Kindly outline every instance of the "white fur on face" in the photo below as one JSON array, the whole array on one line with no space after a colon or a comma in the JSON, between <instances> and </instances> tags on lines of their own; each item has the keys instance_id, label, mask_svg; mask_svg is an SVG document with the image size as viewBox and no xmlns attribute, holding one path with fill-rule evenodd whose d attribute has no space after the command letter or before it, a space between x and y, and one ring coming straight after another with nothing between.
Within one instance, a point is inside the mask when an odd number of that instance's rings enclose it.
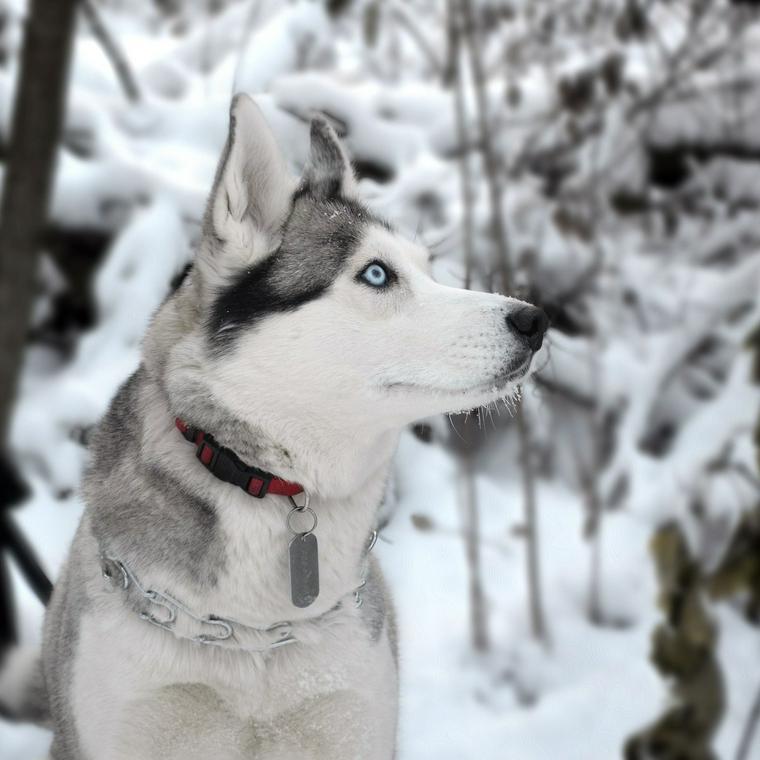
<instances>
[{"instance_id":1,"label":"white fur on face","mask_svg":"<svg viewBox=\"0 0 760 760\"><path fill-rule=\"evenodd\" d=\"M233 353L220 359L214 372L239 410L266 407L291 410L295 416L322 416L345 421L347 426L396 427L428 415L470 408L510 395L530 364L531 354L519 337L512 333L506 321L508 313L523 304L515 299L442 286L428 276L427 251L374 224L331 288L319 298L291 312L272 314L240 337ZM396 274L396 281L386 289L373 289L356 278L371 261L381 261ZM313 266L318 267L319 251L303 253L315 257Z\"/></svg>"}]
</instances>

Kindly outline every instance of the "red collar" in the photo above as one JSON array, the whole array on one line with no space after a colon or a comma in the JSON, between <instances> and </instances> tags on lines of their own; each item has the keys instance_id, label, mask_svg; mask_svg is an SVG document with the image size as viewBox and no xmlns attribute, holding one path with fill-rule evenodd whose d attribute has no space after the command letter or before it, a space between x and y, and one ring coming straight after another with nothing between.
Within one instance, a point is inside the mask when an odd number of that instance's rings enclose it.
<instances>
[{"instance_id":1,"label":"red collar","mask_svg":"<svg viewBox=\"0 0 760 760\"><path fill-rule=\"evenodd\" d=\"M251 496L262 498L269 493L278 495L291 496L301 493L304 489L301 485L281 479L263 470L246 464L230 449L218 444L211 435L189 425L178 417L174 423L185 439L196 445L196 457L211 473L221 480L238 486Z\"/></svg>"}]
</instances>

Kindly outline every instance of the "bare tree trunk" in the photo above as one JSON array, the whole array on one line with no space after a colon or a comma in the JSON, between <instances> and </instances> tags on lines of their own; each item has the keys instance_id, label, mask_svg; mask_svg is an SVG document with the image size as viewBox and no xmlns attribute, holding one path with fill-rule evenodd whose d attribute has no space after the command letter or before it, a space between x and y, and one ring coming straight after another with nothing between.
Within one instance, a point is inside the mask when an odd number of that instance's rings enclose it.
<instances>
[{"instance_id":1,"label":"bare tree trunk","mask_svg":"<svg viewBox=\"0 0 760 760\"><path fill-rule=\"evenodd\" d=\"M490 647L487 613L481 577L479 509L474 473L473 453L475 448L472 431L472 420L465 416L461 421L464 432L460 440L460 460L462 476L462 515L469 580L470 624L472 645L476 652L486 652ZM472 282L472 270L474 254L474 237L473 218L474 196L467 151L468 144L464 96L460 62L461 38L456 16L456 0L449 0L447 5L449 42L449 57L445 79L454 85L454 107L459 147L459 164L463 211L463 240L465 271L464 288L470 289Z\"/></svg>"},{"instance_id":2,"label":"bare tree trunk","mask_svg":"<svg viewBox=\"0 0 760 760\"><path fill-rule=\"evenodd\" d=\"M466 110L460 57L461 53L461 34L457 17L456 0L448 0L449 62L447 76L454 85L454 106L458 143L460 183L463 212L463 242L465 271L464 286L466 290L472 287L472 274L474 258L474 236L473 213L475 199L468 152L469 140L466 119Z\"/></svg>"},{"instance_id":3,"label":"bare tree trunk","mask_svg":"<svg viewBox=\"0 0 760 760\"><path fill-rule=\"evenodd\" d=\"M468 46L477 105L479 134L483 163L489 194L491 230L497 255L496 268L500 278L500 286L503 293L507 295L513 288L513 270L510 247L502 217L503 199L503 187L499 170L499 158L494 147L489 119L484 67L475 22L472 0L460 0L463 20L463 36ZM524 499L525 536L531 627L535 638L547 644L548 635L543 608L538 532L536 514L537 508L534 465L531 453L530 428L521 397L516 404L516 412L522 457L522 483Z\"/></svg>"},{"instance_id":4,"label":"bare tree trunk","mask_svg":"<svg viewBox=\"0 0 760 760\"><path fill-rule=\"evenodd\" d=\"M28 323L33 303L42 232L47 213L53 175L55 154L62 130L67 80L77 4L76 0L32 0L28 15L12 124L0 213L0 392L0 457L6 461L4 450L25 347ZM0 545L13 552L25 572L30 571L32 580L46 581L30 549L20 540L8 510L21 491L12 485L16 475L8 461L0 462L3 474L0 488ZM0 568L0 644L12 642L16 637L10 584L5 568Z\"/></svg>"},{"instance_id":5,"label":"bare tree trunk","mask_svg":"<svg viewBox=\"0 0 760 760\"><path fill-rule=\"evenodd\" d=\"M593 380L593 407L590 422L591 446L590 462L583 487L586 495L587 519L587 534L591 543L591 569L589 583L589 600L588 611L590 622L599 625L606 623L602 600L602 539L604 523L604 507L599 490L599 476L602 468L603 450L603 435L604 419L600 405L602 378L601 366L598 357L602 354L597 327L594 323L592 339L594 348L591 360L591 372Z\"/></svg>"},{"instance_id":6,"label":"bare tree trunk","mask_svg":"<svg viewBox=\"0 0 760 760\"><path fill-rule=\"evenodd\" d=\"M487 652L490 648L490 638L488 630L488 621L481 574L479 506L471 452L466 451L461 454L462 474L463 510L466 556L469 574L470 624L472 645L476 652Z\"/></svg>"},{"instance_id":7,"label":"bare tree trunk","mask_svg":"<svg viewBox=\"0 0 760 760\"><path fill-rule=\"evenodd\" d=\"M62 130L70 54L77 4L76 0L32 0L27 25L12 124L0 215L0 347L4 359L0 364L0 436L5 439L16 388L18 369L22 362L28 321L33 301L41 235L47 213L54 169L55 154Z\"/></svg>"},{"instance_id":8,"label":"bare tree trunk","mask_svg":"<svg viewBox=\"0 0 760 760\"><path fill-rule=\"evenodd\" d=\"M751 746L760 721L760 688L757 693L745 726L743 732L738 749L737 748L736 760L749 760Z\"/></svg>"},{"instance_id":9,"label":"bare tree trunk","mask_svg":"<svg viewBox=\"0 0 760 760\"><path fill-rule=\"evenodd\" d=\"M601 382L599 362L592 356L591 363L591 371L594 379L593 386L594 392L588 403L588 425L590 444L586 446L573 448L570 453L574 460L584 504L585 518L582 536L589 542L591 555L587 607L588 618L592 624L602 625L606 622L602 601L602 536L604 520L604 510L599 487L599 477L602 465L602 437L603 419L598 401L601 396Z\"/></svg>"},{"instance_id":10,"label":"bare tree trunk","mask_svg":"<svg viewBox=\"0 0 760 760\"><path fill-rule=\"evenodd\" d=\"M537 520L537 506L534 465L532 456L530 432L524 406L521 398L516 406L516 415L520 437L525 528L526 554L526 564L528 583L531 628L534 638L548 645L548 632L543 607L543 603L539 551L539 542Z\"/></svg>"},{"instance_id":11,"label":"bare tree trunk","mask_svg":"<svg viewBox=\"0 0 760 760\"><path fill-rule=\"evenodd\" d=\"M604 614L602 602L602 588L601 579L602 575L601 558L603 515L598 489L598 472L592 463L591 470L580 474L582 488L584 492L586 504L586 534L591 544L591 564L589 582L588 615L589 619L593 624L600 625L604 623Z\"/></svg>"}]
</instances>

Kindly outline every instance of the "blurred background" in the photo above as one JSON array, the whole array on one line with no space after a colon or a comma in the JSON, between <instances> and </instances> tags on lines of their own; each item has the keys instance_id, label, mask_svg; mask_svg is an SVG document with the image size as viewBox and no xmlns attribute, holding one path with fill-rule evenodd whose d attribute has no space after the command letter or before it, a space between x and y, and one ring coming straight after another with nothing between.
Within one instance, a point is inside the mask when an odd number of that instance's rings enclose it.
<instances>
[{"instance_id":1,"label":"blurred background","mask_svg":"<svg viewBox=\"0 0 760 760\"><path fill-rule=\"evenodd\" d=\"M83 507L77 493L91 431L117 388L138 365L141 336L152 313L191 258L205 201L226 132L230 96L240 90L255 95L297 172L306 158L309 115L324 111L347 142L368 204L433 250L438 280L470 288L514 293L544 307L552 322L534 377L516 403L423 423L404 434L378 552L399 603L402 659L401 760L505 760L646 758L748 760L760 758L760 480L757 456L760 334L760 2L715 0L295 0L0 0L0 159L3 181L0 238L0 428L7 443L0 466L0 593L4 640L39 641L46 585L33 560L55 578ZM0 723L0 758L30 760L44 755L49 739L43 730Z\"/></svg>"}]
</instances>

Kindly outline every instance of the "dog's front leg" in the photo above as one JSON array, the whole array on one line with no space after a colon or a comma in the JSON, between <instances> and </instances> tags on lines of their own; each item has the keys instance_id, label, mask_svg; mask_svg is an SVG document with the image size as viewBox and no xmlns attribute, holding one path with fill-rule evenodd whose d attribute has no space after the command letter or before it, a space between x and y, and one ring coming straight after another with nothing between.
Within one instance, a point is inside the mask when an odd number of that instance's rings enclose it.
<instances>
[{"instance_id":1,"label":"dog's front leg","mask_svg":"<svg viewBox=\"0 0 760 760\"><path fill-rule=\"evenodd\" d=\"M246 757L254 757L258 760L385 760L392 760L395 734L395 714L392 706L378 712L378 704L373 704L359 693L349 690L340 690L321 694L305 700L293 709L280 713L276 718L265 723L255 721L249 722L246 737Z\"/></svg>"},{"instance_id":2,"label":"dog's front leg","mask_svg":"<svg viewBox=\"0 0 760 760\"><path fill-rule=\"evenodd\" d=\"M230 709L211 688L199 684L185 684L162 689L149 701L141 701L126 705L113 751L99 755L97 760L176 760L205 760L222 754L226 760L391 760L393 752L372 713L372 706L352 692L341 691L325 694L306 700L296 708L279 714L276 718L265 721L255 718L244 718Z\"/></svg>"},{"instance_id":3,"label":"dog's front leg","mask_svg":"<svg viewBox=\"0 0 760 760\"><path fill-rule=\"evenodd\" d=\"M245 751L245 723L229 707L211 687L196 683L168 686L152 692L149 697L128 702L123 707L111 750L98 755L97 760L202 760L222 756L227 760L247 760L259 756Z\"/></svg>"}]
</instances>

